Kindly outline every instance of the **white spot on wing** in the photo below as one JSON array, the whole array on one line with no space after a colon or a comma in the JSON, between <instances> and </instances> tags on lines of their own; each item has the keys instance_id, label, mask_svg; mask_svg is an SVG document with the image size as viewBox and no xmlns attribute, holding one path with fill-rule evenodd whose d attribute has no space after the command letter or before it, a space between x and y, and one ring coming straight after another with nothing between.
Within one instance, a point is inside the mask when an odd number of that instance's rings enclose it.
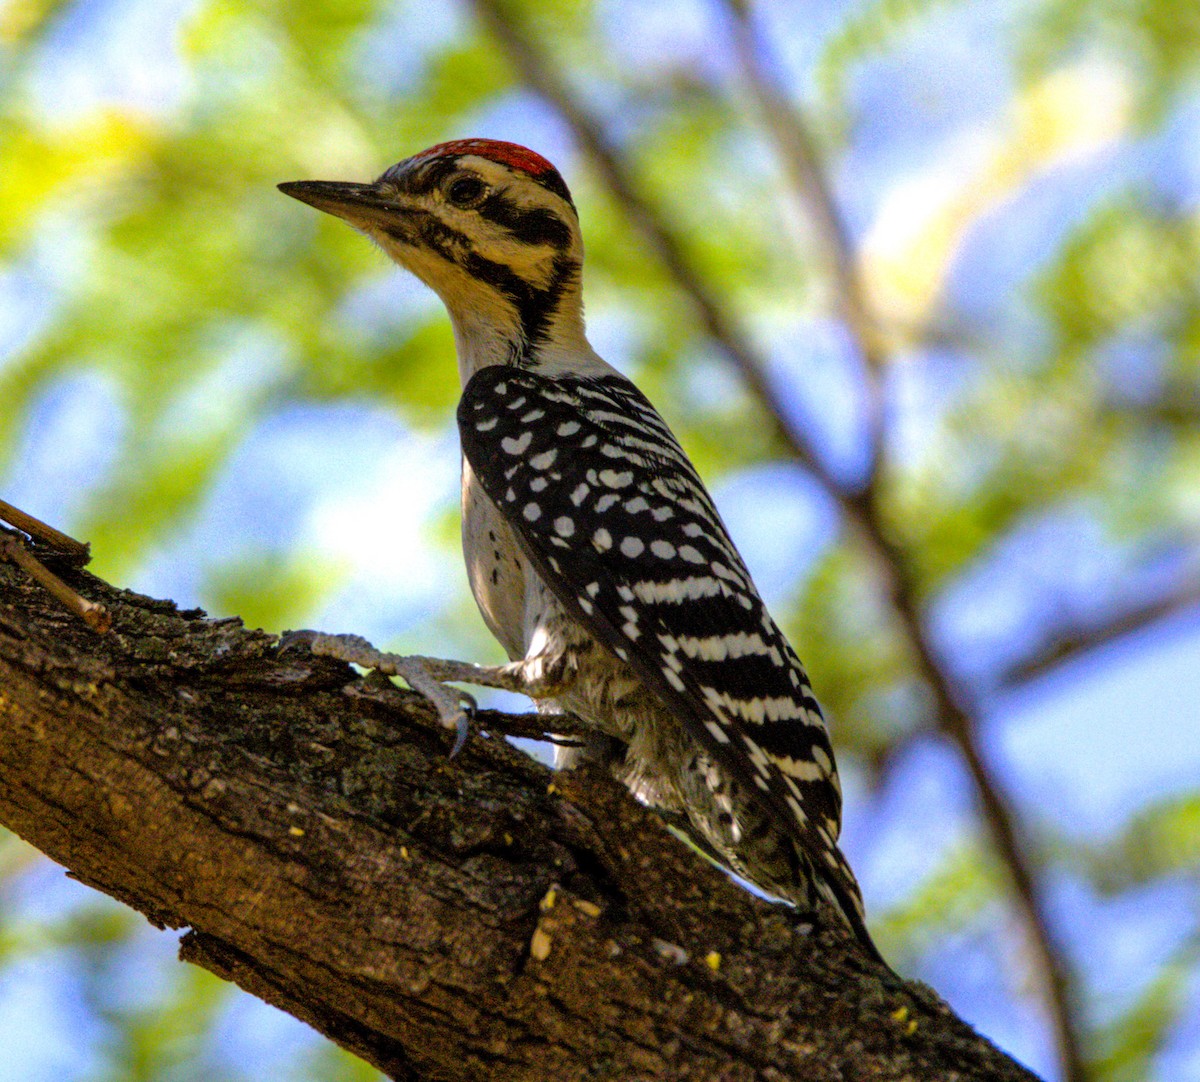
<instances>
[{"instance_id":1,"label":"white spot on wing","mask_svg":"<svg viewBox=\"0 0 1200 1082\"><path fill-rule=\"evenodd\" d=\"M817 762L806 760L798 760L791 757L777 757L776 764L784 774L801 781L811 782L825 779L825 773Z\"/></svg>"},{"instance_id":2,"label":"white spot on wing","mask_svg":"<svg viewBox=\"0 0 1200 1082\"><path fill-rule=\"evenodd\" d=\"M632 472L627 470L618 472L610 469L605 469L598 474L599 481L606 486L612 488L622 488L627 486L632 483L633 477Z\"/></svg>"},{"instance_id":3,"label":"white spot on wing","mask_svg":"<svg viewBox=\"0 0 1200 1082\"><path fill-rule=\"evenodd\" d=\"M705 726L713 736L719 743L726 744L731 740L729 734L726 730L719 722L710 719L705 721Z\"/></svg>"},{"instance_id":4,"label":"white spot on wing","mask_svg":"<svg viewBox=\"0 0 1200 1082\"><path fill-rule=\"evenodd\" d=\"M526 431L519 438L505 437L501 442L501 447L506 453L514 455L523 453L529 446L532 440L532 431Z\"/></svg>"},{"instance_id":5,"label":"white spot on wing","mask_svg":"<svg viewBox=\"0 0 1200 1082\"><path fill-rule=\"evenodd\" d=\"M792 795L786 795L785 801L797 819L802 824L807 824L808 817L801 805Z\"/></svg>"},{"instance_id":6,"label":"white spot on wing","mask_svg":"<svg viewBox=\"0 0 1200 1082\"><path fill-rule=\"evenodd\" d=\"M782 665L782 657L776 647L757 633L738 632L729 634L700 637L683 636L679 640L681 649L690 657L696 657L708 661L720 661L728 658L735 659L749 655L768 656L775 665ZM717 585L716 580L708 580Z\"/></svg>"},{"instance_id":7,"label":"white spot on wing","mask_svg":"<svg viewBox=\"0 0 1200 1082\"><path fill-rule=\"evenodd\" d=\"M684 601L716 596L721 592L721 583L709 576L694 576L682 579L674 579L663 582L641 581L634 586L640 600L646 603L679 603Z\"/></svg>"}]
</instances>

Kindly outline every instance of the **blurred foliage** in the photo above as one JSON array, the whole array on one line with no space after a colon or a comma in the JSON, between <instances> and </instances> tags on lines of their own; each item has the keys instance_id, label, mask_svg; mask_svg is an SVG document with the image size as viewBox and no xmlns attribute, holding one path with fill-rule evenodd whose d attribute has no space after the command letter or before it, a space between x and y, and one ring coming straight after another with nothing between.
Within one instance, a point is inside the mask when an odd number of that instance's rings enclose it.
<instances>
[{"instance_id":1,"label":"blurred foliage","mask_svg":"<svg viewBox=\"0 0 1200 1082\"><path fill-rule=\"evenodd\" d=\"M1062 858L1079 864L1099 890L1112 895L1140 886L1161 881L1166 877L1195 871L1200 865L1200 793L1155 801L1140 810L1112 837L1095 846L1062 843Z\"/></svg>"},{"instance_id":2,"label":"blurred foliage","mask_svg":"<svg viewBox=\"0 0 1200 1082\"><path fill-rule=\"evenodd\" d=\"M935 873L917 886L903 904L890 910L877 926L885 949L891 947L890 957L898 957L902 951L914 955L945 943L948 939L970 933L976 925L979 914L995 900L997 891L1001 886L981 846L975 843L954 849Z\"/></svg>"},{"instance_id":3,"label":"blurred foliage","mask_svg":"<svg viewBox=\"0 0 1200 1082\"><path fill-rule=\"evenodd\" d=\"M216 568L204 587L206 595L212 598L211 605L218 611L237 612L248 628L279 628L299 626L306 614L312 612L330 583L338 580L343 574L342 569L308 553L299 552L286 562L268 552L255 552Z\"/></svg>"},{"instance_id":4,"label":"blurred foliage","mask_svg":"<svg viewBox=\"0 0 1200 1082\"><path fill-rule=\"evenodd\" d=\"M777 455L762 414L549 106L516 84L502 54L459 4L390 0L190 0L158 8L147 0L6 1L0 15L0 474L15 477L45 403L82 373L110 395L111 456L81 445L89 479L71 491L65 527L92 541L97 573L124 583L156 563L195 561L194 587L205 606L274 630L308 622L348 584L373 582L313 535L241 539L261 511L255 501L211 503L241 450L294 407L382 401L416 434L444 432L456 398L450 330L440 309L349 230L278 195L279 180L369 178L400 157L442 139L481 133L533 142L559 160L585 220L588 311L610 354L660 405L704 475L715 480ZM758 9L822 152L891 355L887 457L878 495L887 530L931 612L940 614L965 583L998 580L1044 562L1070 583L1037 583L1022 624L1028 643L1004 643L981 661L943 635L944 653L980 678L980 695L1003 682L1003 662L1049 636L1079 601L1115 597L1115 585L1165 551L1194 568L1200 544L1200 170L1194 152L1200 59L1200 11L1192 0L1047 0L987 6L943 0L862 0L815 9L775 1ZM808 329L829 323L827 267L734 69L718 7L682 0L661 18L631 0L511 4L550 50L706 277L770 358L772 379L823 450L861 447L853 362ZM844 757L882 788L906 746L929 738L929 704L908 639L886 609L877 574L850 532L830 526L830 543L815 555L797 551L781 617L812 673ZM88 1078L243 1078L213 1051L212 1029L237 997L202 973L174 966L151 1004L119 1005L105 990L105 969L141 950L133 917L97 901L39 921L2 919L0 961L70 952L87 973L88 1009L104 1022L103 1063ZM1196 875L1200 818L1195 794L1147 802L1108 836L1084 843L1031 815L1041 858L1113 895ZM1004 881L982 839L960 841L878 921L889 950L915 961L948 935L974 935L1001 906ZM1095 1023L1096 1079L1151 1078L1195 975L1195 943L1166 962L1118 1017ZM480 659L495 651L462 593L422 624L388 628L414 645L433 638ZM375 1075L335 1050L311 1043L279 1077L365 1080ZM0 834L0 890L18 896L43 868L19 842ZM421 526L427 541L454 546L450 493ZM1077 553L1053 526L1075 515L1095 526ZM341 491L369 483L372 462L341 465ZM1076 566L1093 567L1097 544L1112 552L1094 579L1072 579ZM263 491L280 490L292 458L272 463Z\"/></svg>"},{"instance_id":5,"label":"blurred foliage","mask_svg":"<svg viewBox=\"0 0 1200 1082\"><path fill-rule=\"evenodd\" d=\"M1127 1009L1123 1011L1109 1024L1100 1028L1094 1041L1098 1050L1093 1065L1097 1076L1113 1082L1139 1082L1153 1075L1155 1056L1169 1039L1172 1027L1176 1025L1186 1007L1189 974L1195 967L1200 943L1194 938L1192 943L1161 967L1155 977Z\"/></svg>"}]
</instances>

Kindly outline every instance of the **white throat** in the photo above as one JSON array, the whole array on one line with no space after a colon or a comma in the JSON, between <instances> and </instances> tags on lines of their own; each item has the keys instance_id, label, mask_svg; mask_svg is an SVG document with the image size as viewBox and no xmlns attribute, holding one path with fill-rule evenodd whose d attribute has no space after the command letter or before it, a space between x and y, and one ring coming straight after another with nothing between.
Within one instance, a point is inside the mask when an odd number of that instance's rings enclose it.
<instances>
[{"instance_id":1,"label":"white throat","mask_svg":"<svg viewBox=\"0 0 1200 1082\"><path fill-rule=\"evenodd\" d=\"M473 374L481 368L489 365L514 363L521 354L522 336L519 317L514 304L493 293L489 303L481 303L474 297L472 303L458 304L443 296L453 327L461 386L465 386ZM605 374L613 370L595 354L586 337L577 285L563 294L540 342L533 345L523 357L538 371L558 375L583 369L580 374Z\"/></svg>"}]
</instances>

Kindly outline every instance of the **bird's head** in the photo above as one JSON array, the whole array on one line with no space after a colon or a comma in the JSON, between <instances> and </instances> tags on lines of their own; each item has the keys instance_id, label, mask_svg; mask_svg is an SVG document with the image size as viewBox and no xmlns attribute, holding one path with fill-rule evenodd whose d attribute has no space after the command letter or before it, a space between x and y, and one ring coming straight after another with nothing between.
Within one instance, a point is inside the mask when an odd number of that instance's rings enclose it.
<instances>
[{"instance_id":1,"label":"bird's head","mask_svg":"<svg viewBox=\"0 0 1200 1082\"><path fill-rule=\"evenodd\" d=\"M278 185L284 193L341 218L376 242L397 263L414 274L440 295L454 322L461 358L465 349L477 355L470 367L483 363L536 363L539 351L583 336L580 277L583 249L577 215L567 187L555 167L537 153L515 144L484 139L470 139L440 144L395 164L373 182L302 181Z\"/></svg>"}]
</instances>

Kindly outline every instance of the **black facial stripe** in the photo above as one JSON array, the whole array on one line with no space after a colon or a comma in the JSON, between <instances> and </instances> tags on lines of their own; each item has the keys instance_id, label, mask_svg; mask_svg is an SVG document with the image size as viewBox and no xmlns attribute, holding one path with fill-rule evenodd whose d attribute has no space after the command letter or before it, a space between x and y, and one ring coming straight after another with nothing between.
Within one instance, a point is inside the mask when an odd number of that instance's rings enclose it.
<instances>
[{"instance_id":1,"label":"black facial stripe","mask_svg":"<svg viewBox=\"0 0 1200 1082\"><path fill-rule=\"evenodd\" d=\"M547 332L550 318L556 310L564 292L573 285L578 284L581 267L579 261L562 255L555 257L550 282L546 288L535 293L538 303L532 303L521 312L523 331L526 341L532 345L540 344Z\"/></svg>"},{"instance_id":2,"label":"black facial stripe","mask_svg":"<svg viewBox=\"0 0 1200 1082\"><path fill-rule=\"evenodd\" d=\"M462 265L466 254L470 249L470 241L465 234L449 226L434 214L413 207L393 225L385 226L383 231L400 242L413 246L429 248L448 261Z\"/></svg>"},{"instance_id":3,"label":"black facial stripe","mask_svg":"<svg viewBox=\"0 0 1200 1082\"><path fill-rule=\"evenodd\" d=\"M535 291L528 282L516 275L508 266L485 258L472 251L462 259L457 260L471 276L488 283L513 302L520 310L523 304L528 303Z\"/></svg>"},{"instance_id":4,"label":"black facial stripe","mask_svg":"<svg viewBox=\"0 0 1200 1082\"><path fill-rule=\"evenodd\" d=\"M527 357L530 350L544 340L550 320L565 290L578 279L580 267L578 261L561 255L555 258L549 283L545 288L535 287L517 275L508 267L472 252L459 262L471 275L492 285L516 306L521 326L522 347L518 353L518 362Z\"/></svg>"},{"instance_id":5,"label":"black facial stripe","mask_svg":"<svg viewBox=\"0 0 1200 1082\"><path fill-rule=\"evenodd\" d=\"M538 183L564 200L574 209L574 204L568 188L559 173L555 170L551 170L533 178Z\"/></svg>"},{"instance_id":6,"label":"black facial stripe","mask_svg":"<svg viewBox=\"0 0 1200 1082\"><path fill-rule=\"evenodd\" d=\"M416 168L399 168L407 163L402 162L385 172L380 179L390 181L396 184L403 190L414 195L426 194L440 185L445 178L457 169L457 159L452 157L432 159Z\"/></svg>"},{"instance_id":7,"label":"black facial stripe","mask_svg":"<svg viewBox=\"0 0 1200 1082\"><path fill-rule=\"evenodd\" d=\"M435 213L413 208L400 220L384 229L387 234L402 243L431 250L447 261L461 266L472 276L491 285L515 306L520 324L520 341L512 346L513 362L519 364L528 362L530 351L544 341L552 317L564 292L579 280L580 262L561 252L553 258L549 283L544 287L538 287L522 278L506 265L483 257L473 250L468 236L446 224Z\"/></svg>"},{"instance_id":8,"label":"black facial stripe","mask_svg":"<svg viewBox=\"0 0 1200 1082\"><path fill-rule=\"evenodd\" d=\"M528 245L546 245L563 252L571 245L571 229L549 208L522 209L499 192L494 192L479 206L478 211L484 218L508 228L515 238Z\"/></svg>"}]
</instances>

